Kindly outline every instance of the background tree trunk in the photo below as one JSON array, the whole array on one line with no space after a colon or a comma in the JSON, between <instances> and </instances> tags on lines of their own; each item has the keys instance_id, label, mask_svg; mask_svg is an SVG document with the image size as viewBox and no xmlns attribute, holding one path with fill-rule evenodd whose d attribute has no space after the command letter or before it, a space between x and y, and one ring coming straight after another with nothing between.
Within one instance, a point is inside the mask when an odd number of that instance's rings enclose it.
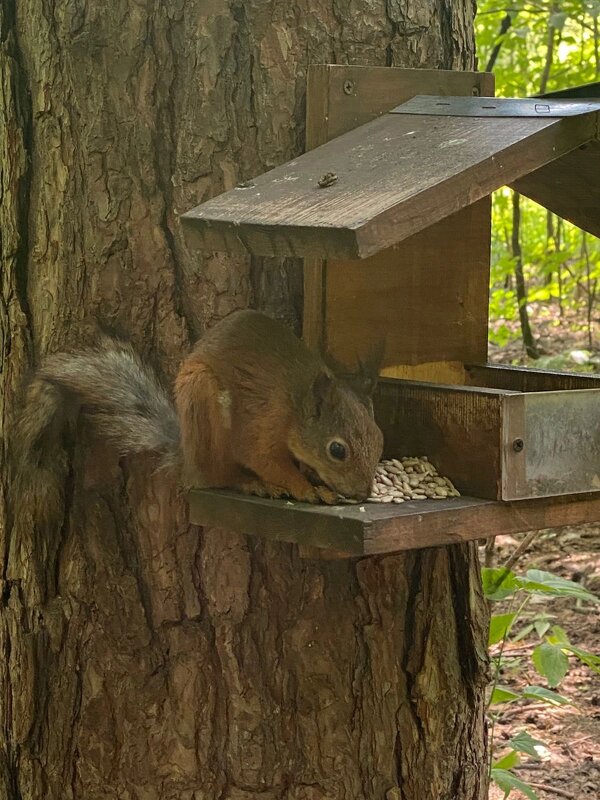
<instances>
[{"instance_id":1,"label":"background tree trunk","mask_svg":"<svg viewBox=\"0 0 600 800\"><path fill-rule=\"evenodd\" d=\"M523 344L527 354L531 358L536 359L540 356L530 325L527 304L527 291L524 273L521 243L521 222L520 193L511 190L512 200L512 220L511 243L512 253L514 261L515 284Z\"/></svg>"},{"instance_id":2,"label":"background tree trunk","mask_svg":"<svg viewBox=\"0 0 600 800\"><path fill-rule=\"evenodd\" d=\"M9 508L5 469L1 478L0 721L0 799L5 800L297 800L378 798L476 800L485 797L483 688L486 662L485 615L474 548L465 546L347 562L303 562L292 545L267 543L222 530L200 531L189 526L176 487L153 475L151 460L121 460L88 444L82 430L73 454L64 523L51 541L37 535L24 508ZM108 4L84 0L4 0L0 6L0 235L2 263L0 298L1 420L5 435L21 377L44 353L91 340L97 321L127 333L169 380L184 352L205 327L236 308L253 305L300 327L301 263L213 256L198 262L185 252L176 214L302 151L306 67L311 61L471 69L474 49L472 0L352 0L270 0L116 0Z\"/></svg>"}]
</instances>

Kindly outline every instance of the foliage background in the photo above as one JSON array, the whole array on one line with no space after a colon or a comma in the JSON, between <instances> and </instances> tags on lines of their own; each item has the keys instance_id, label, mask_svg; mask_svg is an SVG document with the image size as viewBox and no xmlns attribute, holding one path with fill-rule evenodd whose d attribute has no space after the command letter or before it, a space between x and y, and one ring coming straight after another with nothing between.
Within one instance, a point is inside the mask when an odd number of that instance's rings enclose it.
<instances>
[{"instance_id":1,"label":"foliage background","mask_svg":"<svg viewBox=\"0 0 600 800\"><path fill-rule=\"evenodd\" d=\"M490 352L500 360L524 363L534 360L542 367L591 370L599 367L597 322L598 280L600 276L600 241L552 214L526 198L517 198L521 220L515 220L513 191L505 187L494 196L491 288L490 299ZM546 1L502 3L497 0L480 0L476 20L479 68L491 70L496 74L496 91L499 96L524 97L600 80L600 0ZM518 297L518 274L521 263L527 295ZM527 331L522 328L529 323L532 329L531 346L527 346Z\"/></svg>"}]
</instances>

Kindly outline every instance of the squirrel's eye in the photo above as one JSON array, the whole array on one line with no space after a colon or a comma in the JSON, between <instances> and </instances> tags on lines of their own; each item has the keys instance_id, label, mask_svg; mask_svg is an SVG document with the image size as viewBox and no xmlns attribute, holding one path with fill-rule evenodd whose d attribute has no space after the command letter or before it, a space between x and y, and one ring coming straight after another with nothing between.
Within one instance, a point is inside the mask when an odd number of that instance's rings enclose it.
<instances>
[{"instance_id":1,"label":"squirrel's eye","mask_svg":"<svg viewBox=\"0 0 600 800\"><path fill-rule=\"evenodd\" d=\"M346 448L341 442L337 441L333 441L328 445L329 453L333 459L343 461L346 457Z\"/></svg>"}]
</instances>

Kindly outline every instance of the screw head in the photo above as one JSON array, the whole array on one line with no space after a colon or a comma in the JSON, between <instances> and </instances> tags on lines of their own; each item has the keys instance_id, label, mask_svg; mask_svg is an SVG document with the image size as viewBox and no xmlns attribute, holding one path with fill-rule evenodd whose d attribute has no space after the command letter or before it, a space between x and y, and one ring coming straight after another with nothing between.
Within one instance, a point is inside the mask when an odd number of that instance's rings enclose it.
<instances>
[{"instance_id":1,"label":"screw head","mask_svg":"<svg viewBox=\"0 0 600 800\"><path fill-rule=\"evenodd\" d=\"M345 94L350 95L353 93L355 87L354 82L350 80L346 80L343 85L343 90Z\"/></svg>"},{"instance_id":2,"label":"screw head","mask_svg":"<svg viewBox=\"0 0 600 800\"><path fill-rule=\"evenodd\" d=\"M472 88L472 95L475 96L480 96L480 91L479 87L475 86L473 87Z\"/></svg>"},{"instance_id":3,"label":"screw head","mask_svg":"<svg viewBox=\"0 0 600 800\"><path fill-rule=\"evenodd\" d=\"M522 438L515 438L513 441L512 446L514 451L518 453L522 451L524 448L524 442Z\"/></svg>"}]
</instances>

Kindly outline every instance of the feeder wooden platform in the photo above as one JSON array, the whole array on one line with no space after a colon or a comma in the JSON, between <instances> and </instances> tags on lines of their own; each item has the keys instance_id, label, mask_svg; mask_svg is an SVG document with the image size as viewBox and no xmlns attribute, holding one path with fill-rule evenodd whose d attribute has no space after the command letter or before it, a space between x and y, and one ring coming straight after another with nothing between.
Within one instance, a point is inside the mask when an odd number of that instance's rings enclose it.
<instances>
[{"instance_id":1,"label":"feeder wooden platform","mask_svg":"<svg viewBox=\"0 0 600 800\"><path fill-rule=\"evenodd\" d=\"M190 520L203 526L220 526L265 537L335 551L338 557L380 554L456 543L503 534L589 522L600 519L600 413L600 376L473 364L464 369L473 385L446 386L420 382L382 380L375 396L375 415L384 434L387 457L426 453L442 474L448 475L461 490L478 495L455 498L409 501L400 504L316 505L280 500L268 500L220 490L195 490L190 493Z\"/></svg>"},{"instance_id":2,"label":"feeder wooden platform","mask_svg":"<svg viewBox=\"0 0 600 800\"><path fill-rule=\"evenodd\" d=\"M194 490L189 493L190 522L209 527L221 527L267 538L335 551L346 556L367 556L460 543L500 534L511 534L532 530L578 524L600 519L600 494L548 500L521 501L509 503L465 497L431 500L409 501L402 504L370 504L333 506L315 505L249 497L233 492L210 490Z\"/></svg>"}]
</instances>

